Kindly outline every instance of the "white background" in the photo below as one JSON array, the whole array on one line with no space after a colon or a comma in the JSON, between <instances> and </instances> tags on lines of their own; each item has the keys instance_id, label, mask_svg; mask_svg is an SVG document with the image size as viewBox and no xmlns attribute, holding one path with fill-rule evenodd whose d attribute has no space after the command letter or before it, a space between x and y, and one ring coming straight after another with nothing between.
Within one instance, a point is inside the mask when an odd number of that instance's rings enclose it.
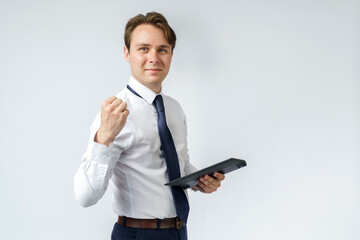
<instances>
[{"instance_id":1,"label":"white background","mask_svg":"<svg viewBox=\"0 0 360 240\"><path fill-rule=\"evenodd\" d=\"M190 239L302 240L337 239L360 240L360 80L360 2L355 0L316 0L288 1L283 0L215 1L204 0L160 1L89 0L41 1L0 0L0 162L0 239L95 239L109 239L116 217L112 212L110 191L93 207L83 208L75 201L73 191L73 177L86 148L90 126L103 100L115 94L125 86L130 75L129 68L123 57L123 35L125 23L134 15L154 10L165 14L178 37L170 73L164 84L164 92L178 100L182 105L187 116L191 161L200 168L230 157L244 158L249 166L228 175L222 187L214 194L191 193L191 211L188 230Z\"/></svg>"}]
</instances>

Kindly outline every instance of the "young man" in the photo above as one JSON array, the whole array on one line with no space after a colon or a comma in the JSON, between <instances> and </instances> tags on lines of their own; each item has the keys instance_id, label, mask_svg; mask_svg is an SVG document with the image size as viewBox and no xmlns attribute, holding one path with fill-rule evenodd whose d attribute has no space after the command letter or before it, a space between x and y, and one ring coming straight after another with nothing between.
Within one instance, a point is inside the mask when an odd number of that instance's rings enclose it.
<instances>
[{"instance_id":1,"label":"young man","mask_svg":"<svg viewBox=\"0 0 360 240\"><path fill-rule=\"evenodd\" d=\"M140 14L130 19L126 26L124 53L126 61L130 63L131 75L128 85L116 96L111 97L103 102L101 109L93 124L87 151L82 160L74 179L74 188L77 201L84 207L94 205L106 191L110 178L113 184L114 201L113 208L118 217L112 233L112 239L187 239L186 223L189 210L187 192L180 188L164 186L167 181L195 172L196 168L189 162L185 116L179 103L162 93L162 83L169 71L176 40L176 35L162 14L151 12L145 16ZM222 173L215 173L214 177L206 176L199 179L198 184L192 189L207 193L215 192L224 178Z\"/></svg>"}]
</instances>

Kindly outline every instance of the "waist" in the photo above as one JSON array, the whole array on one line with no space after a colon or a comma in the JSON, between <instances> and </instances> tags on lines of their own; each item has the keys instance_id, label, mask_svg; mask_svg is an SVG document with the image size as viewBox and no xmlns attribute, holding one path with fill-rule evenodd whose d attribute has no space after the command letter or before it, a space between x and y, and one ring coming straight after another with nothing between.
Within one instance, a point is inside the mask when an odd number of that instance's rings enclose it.
<instances>
[{"instance_id":1,"label":"waist","mask_svg":"<svg viewBox=\"0 0 360 240\"><path fill-rule=\"evenodd\" d=\"M185 226L185 224L181 219L177 217L173 218L157 219L139 219L126 217L122 216L118 216L118 224L122 225L126 227L138 228L151 229L163 229L174 228L179 229L184 226Z\"/></svg>"}]
</instances>

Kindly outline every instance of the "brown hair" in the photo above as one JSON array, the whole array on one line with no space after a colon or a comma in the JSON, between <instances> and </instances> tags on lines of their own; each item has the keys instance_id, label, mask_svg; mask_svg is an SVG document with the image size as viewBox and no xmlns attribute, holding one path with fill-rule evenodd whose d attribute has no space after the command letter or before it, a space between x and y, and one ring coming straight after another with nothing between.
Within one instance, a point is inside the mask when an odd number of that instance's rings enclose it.
<instances>
[{"instance_id":1,"label":"brown hair","mask_svg":"<svg viewBox=\"0 0 360 240\"><path fill-rule=\"evenodd\" d=\"M165 37L172 48L172 50L175 48L176 38L175 32L173 30L169 25L166 19L162 14L155 12L150 12L145 15L145 17L142 13L130 19L126 24L124 36L125 45L130 51L131 35L135 28L141 24L150 24L164 31Z\"/></svg>"}]
</instances>

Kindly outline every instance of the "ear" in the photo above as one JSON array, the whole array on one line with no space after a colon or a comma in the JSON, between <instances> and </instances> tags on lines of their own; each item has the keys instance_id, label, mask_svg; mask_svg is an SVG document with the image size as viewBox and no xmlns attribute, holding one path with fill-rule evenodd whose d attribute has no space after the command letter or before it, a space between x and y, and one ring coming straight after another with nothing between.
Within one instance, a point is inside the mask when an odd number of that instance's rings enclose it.
<instances>
[{"instance_id":1,"label":"ear","mask_svg":"<svg viewBox=\"0 0 360 240\"><path fill-rule=\"evenodd\" d=\"M128 49L125 45L124 47L124 56L126 61L129 62L129 54L130 54Z\"/></svg>"}]
</instances>

